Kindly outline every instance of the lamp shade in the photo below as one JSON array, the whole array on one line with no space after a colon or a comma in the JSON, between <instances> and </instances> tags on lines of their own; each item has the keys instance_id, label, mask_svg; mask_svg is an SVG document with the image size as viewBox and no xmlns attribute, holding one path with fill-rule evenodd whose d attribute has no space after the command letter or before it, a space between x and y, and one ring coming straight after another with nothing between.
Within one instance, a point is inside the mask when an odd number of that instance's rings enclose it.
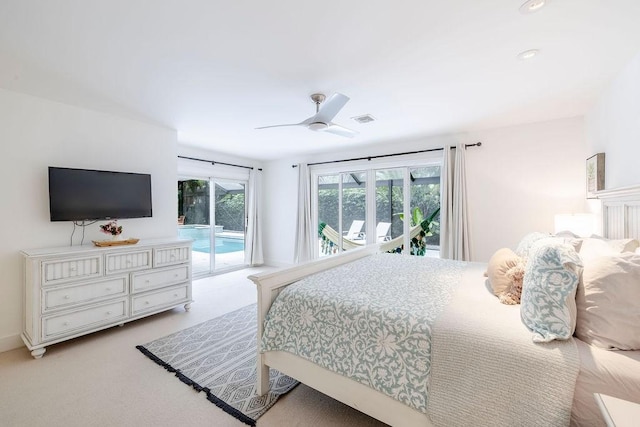
<instances>
[{"instance_id":1,"label":"lamp shade","mask_svg":"<svg viewBox=\"0 0 640 427\"><path fill-rule=\"evenodd\" d=\"M563 231L569 231L581 237L587 237L593 234L596 228L596 217L594 214L586 213L577 213L573 214L559 214L555 215L555 232L556 234Z\"/></svg>"}]
</instances>

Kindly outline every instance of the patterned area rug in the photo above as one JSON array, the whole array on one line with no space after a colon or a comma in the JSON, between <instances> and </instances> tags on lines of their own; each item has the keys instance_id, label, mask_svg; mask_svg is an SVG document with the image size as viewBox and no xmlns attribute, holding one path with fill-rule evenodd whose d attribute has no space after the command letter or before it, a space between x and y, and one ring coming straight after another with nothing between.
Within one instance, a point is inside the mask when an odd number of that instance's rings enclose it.
<instances>
[{"instance_id":1,"label":"patterned area rug","mask_svg":"<svg viewBox=\"0 0 640 427\"><path fill-rule=\"evenodd\" d=\"M279 396L288 392L299 383L295 380L274 370L270 370L270 392L263 396L258 396L256 392L256 376L257 308L254 304L137 347L144 354L199 392L205 392L208 400L246 424L254 426L258 418L274 405Z\"/></svg>"}]
</instances>

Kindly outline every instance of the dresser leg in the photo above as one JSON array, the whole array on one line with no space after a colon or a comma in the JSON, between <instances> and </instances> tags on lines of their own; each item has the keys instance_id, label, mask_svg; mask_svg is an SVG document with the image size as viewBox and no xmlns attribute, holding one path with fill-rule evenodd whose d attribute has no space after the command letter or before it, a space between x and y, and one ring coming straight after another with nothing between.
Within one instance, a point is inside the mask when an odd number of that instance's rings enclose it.
<instances>
[{"instance_id":1,"label":"dresser leg","mask_svg":"<svg viewBox=\"0 0 640 427\"><path fill-rule=\"evenodd\" d=\"M189 312L191 307L191 303L188 303L184 305L184 308L186 312Z\"/></svg>"},{"instance_id":2,"label":"dresser leg","mask_svg":"<svg viewBox=\"0 0 640 427\"><path fill-rule=\"evenodd\" d=\"M46 348L41 348L31 351L31 355L36 359L42 358L42 357L46 351Z\"/></svg>"}]
</instances>

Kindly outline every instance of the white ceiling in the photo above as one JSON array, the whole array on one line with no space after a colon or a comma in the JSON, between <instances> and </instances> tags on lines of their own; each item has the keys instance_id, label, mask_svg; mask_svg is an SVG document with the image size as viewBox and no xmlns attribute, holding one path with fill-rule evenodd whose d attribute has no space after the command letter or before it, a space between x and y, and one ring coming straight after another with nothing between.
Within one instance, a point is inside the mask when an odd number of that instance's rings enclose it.
<instances>
[{"instance_id":1,"label":"white ceiling","mask_svg":"<svg viewBox=\"0 0 640 427\"><path fill-rule=\"evenodd\" d=\"M0 87L102 111L158 123L177 130L180 143L264 160L437 134L503 126L584 114L609 82L640 49L640 3L636 0L550 0L544 9L526 16L517 11L524 0L329 0L311 2L296 0L253 1L185 0L55 0L0 0ZM315 113L309 94L341 92L352 98L333 121L361 132L353 139L307 130L301 127L254 130L258 126L301 121ZM540 49L540 56L525 62L515 58L519 52L534 48ZM358 124L349 118L368 113L378 120L369 124Z\"/></svg>"}]
</instances>

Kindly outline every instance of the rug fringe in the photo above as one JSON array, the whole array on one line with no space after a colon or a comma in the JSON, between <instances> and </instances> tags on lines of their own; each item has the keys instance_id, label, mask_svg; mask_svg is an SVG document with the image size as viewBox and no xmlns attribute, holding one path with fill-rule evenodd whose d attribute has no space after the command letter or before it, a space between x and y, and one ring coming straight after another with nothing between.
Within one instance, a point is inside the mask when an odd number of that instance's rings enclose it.
<instances>
[{"instance_id":1,"label":"rug fringe","mask_svg":"<svg viewBox=\"0 0 640 427\"><path fill-rule=\"evenodd\" d=\"M240 421L252 427L256 427L256 421L222 400L210 392L210 389L201 386L161 359L156 356L142 345L137 345L136 348L142 353L154 362L168 371L174 373L177 378L182 382L190 386L198 392L205 391L207 400L208 400L220 408Z\"/></svg>"},{"instance_id":2,"label":"rug fringe","mask_svg":"<svg viewBox=\"0 0 640 427\"><path fill-rule=\"evenodd\" d=\"M225 402L213 394L207 389L206 394L209 401L213 403L224 411L233 416L240 421L250 426L255 427L257 421L247 416L243 413L235 408L229 405Z\"/></svg>"}]
</instances>

